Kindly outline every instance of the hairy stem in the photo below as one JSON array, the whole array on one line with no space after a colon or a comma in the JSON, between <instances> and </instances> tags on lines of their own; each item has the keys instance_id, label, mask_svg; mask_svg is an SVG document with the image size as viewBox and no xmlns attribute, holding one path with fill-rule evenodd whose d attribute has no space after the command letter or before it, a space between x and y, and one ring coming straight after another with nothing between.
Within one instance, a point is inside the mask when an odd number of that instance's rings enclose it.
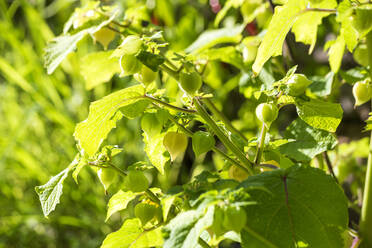
<instances>
[{"instance_id":1,"label":"hairy stem","mask_svg":"<svg viewBox=\"0 0 372 248\"><path fill-rule=\"evenodd\" d=\"M267 130L267 128L265 124L262 124L260 139L259 144L257 148L254 164L257 165L259 165L261 160L264 148L266 136Z\"/></svg>"},{"instance_id":2,"label":"hairy stem","mask_svg":"<svg viewBox=\"0 0 372 248\"><path fill-rule=\"evenodd\" d=\"M339 183L337 178L333 170L333 168L327 152L326 150L324 153L323 151L323 156L327 166L329 173L330 173L337 183Z\"/></svg>"},{"instance_id":3,"label":"hairy stem","mask_svg":"<svg viewBox=\"0 0 372 248\"><path fill-rule=\"evenodd\" d=\"M196 110L192 109L187 109L178 107L170 104L158 99L148 95L146 95L143 97L151 101L159 104L170 109L172 109L176 111L187 113L196 113Z\"/></svg>"},{"instance_id":4,"label":"hairy stem","mask_svg":"<svg viewBox=\"0 0 372 248\"><path fill-rule=\"evenodd\" d=\"M199 245L204 248L211 248L208 243L201 238L199 236L198 243Z\"/></svg>"},{"instance_id":5,"label":"hairy stem","mask_svg":"<svg viewBox=\"0 0 372 248\"><path fill-rule=\"evenodd\" d=\"M227 117L220 111L217 108L209 98L203 98L202 100L207 107L212 113L218 119L224 123L229 131L236 134L242 138L245 142L248 142L248 140L240 131L235 128Z\"/></svg>"},{"instance_id":6,"label":"hairy stem","mask_svg":"<svg viewBox=\"0 0 372 248\"><path fill-rule=\"evenodd\" d=\"M252 175L254 174L252 168L252 163L247 159L242 151L233 143L230 140L215 122L209 115L202 105L199 99L200 98L195 97L194 102L196 109L198 113L210 127L215 133L222 143L240 160L247 169L249 174Z\"/></svg>"},{"instance_id":7,"label":"hairy stem","mask_svg":"<svg viewBox=\"0 0 372 248\"><path fill-rule=\"evenodd\" d=\"M366 247L372 247L372 234L371 230L372 224L372 132L371 132L369 152L365 182L361 215L360 223L359 224L361 236ZM367 44L368 54L370 69L370 77L372 77L372 31L367 36ZM371 108L372 106L372 99L371 101Z\"/></svg>"},{"instance_id":8,"label":"hairy stem","mask_svg":"<svg viewBox=\"0 0 372 248\"><path fill-rule=\"evenodd\" d=\"M122 170L113 164L109 162L107 164L112 168L118 172L118 173L124 177L127 176L127 173Z\"/></svg>"}]
</instances>

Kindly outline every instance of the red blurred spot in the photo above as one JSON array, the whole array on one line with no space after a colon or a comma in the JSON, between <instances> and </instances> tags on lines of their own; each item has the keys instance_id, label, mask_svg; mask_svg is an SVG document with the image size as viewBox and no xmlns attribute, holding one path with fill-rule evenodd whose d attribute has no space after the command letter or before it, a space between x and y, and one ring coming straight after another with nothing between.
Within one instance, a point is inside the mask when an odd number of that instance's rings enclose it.
<instances>
[{"instance_id":1,"label":"red blurred spot","mask_svg":"<svg viewBox=\"0 0 372 248\"><path fill-rule=\"evenodd\" d=\"M159 22L157 18L153 15L152 14L151 20L152 24L157 25L159 25Z\"/></svg>"},{"instance_id":2,"label":"red blurred spot","mask_svg":"<svg viewBox=\"0 0 372 248\"><path fill-rule=\"evenodd\" d=\"M211 7L213 12L216 13L217 13L221 10L221 6L219 2L219 0L210 0L209 3Z\"/></svg>"},{"instance_id":3,"label":"red blurred spot","mask_svg":"<svg viewBox=\"0 0 372 248\"><path fill-rule=\"evenodd\" d=\"M252 23L247 24L245 28L249 34L253 36L256 35L257 35L258 32L255 22L250 22Z\"/></svg>"}]
</instances>

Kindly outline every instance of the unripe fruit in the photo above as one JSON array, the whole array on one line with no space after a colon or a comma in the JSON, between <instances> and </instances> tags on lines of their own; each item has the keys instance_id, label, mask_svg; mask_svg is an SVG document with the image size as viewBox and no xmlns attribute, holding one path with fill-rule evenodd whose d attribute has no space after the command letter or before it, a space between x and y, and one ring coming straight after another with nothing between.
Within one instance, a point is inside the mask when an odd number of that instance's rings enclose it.
<instances>
[{"instance_id":1,"label":"unripe fruit","mask_svg":"<svg viewBox=\"0 0 372 248\"><path fill-rule=\"evenodd\" d=\"M179 156L183 153L184 153L187 147L188 141L188 140L186 135L182 133L173 132L169 132L164 136L163 143L163 144L169 153L170 153L171 159L173 161Z\"/></svg>"},{"instance_id":2,"label":"unripe fruit","mask_svg":"<svg viewBox=\"0 0 372 248\"><path fill-rule=\"evenodd\" d=\"M116 178L117 174L115 170L110 168L100 168L97 172L98 177L101 183L104 187L105 191L107 191L107 190L114 181Z\"/></svg>"},{"instance_id":3,"label":"unripe fruit","mask_svg":"<svg viewBox=\"0 0 372 248\"><path fill-rule=\"evenodd\" d=\"M142 118L141 121L141 127L144 132L149 136L151 136L156 135L160 133L162 129L162 124L158 119L156 114L154 113L145 113Z\"/></svg>"},{"instance_id":4,"label":"unripe fruit","mask_svg":"<svg viewBox=\"0 0 372 248\"><path fill-rule=\"evenodd\" d=\"M134 170L130 170L124 180L124 188L133 192L142 192L146 190L149 186L149 183L146 177L143 173L142 171Z\"/></svg>"},{"instance_id":5,"label":"unripe fruit","mask_svg":"<svg viewBox=\"0 0 372 248\"><path fill-rule=\"evenodd\" d=\"M106 50L108 46L115 37L116 33L108 28L104 27L98 31L93 34L95 40L99 42L104 48Z\"/></svg>"},{"instance_id":6,"label":"unripe fruit","mask_svg":"<svg viewBox=\"0 0 372 248\"><path fill-rule=\"evenodd\" d=\"M306 89L312 82L311 80L307 79L307 77L305 75L301 74L293 74L287 82L288 90L288 95L293 96L298 96L304 93Z\"/></svg>"},{"instance_id":7,"label":"unripe fruit","mask_svg":"<svg viewBox=\"0 0 372 248\"><path fill-rule=\"evenodd\" d=\"M135 216L141 220L142 225L144 225L149 221L155 217L157 211L157 207L155 205L142 202L140 203L139 203L135 206L134 211Z\"/></svg>"},{"instance_id":8,"label":"unripe fruit","mask_svg":"<svg viewBox=\"0 0 372 248\"><path fill-rule=\"evenodd\" d=\"M142 65L141 70L137 73L134 76L135 79L140 82L145 86L147 86L155 80L157 76L157 72L152 71L151 69L144 65Z\"/></svg>"},{"instance_id":9,"label":"unripe fruit","mask_svg":"<svg viewBox=\"0 0 372 248\"><path fill-rule=\"evenodd\" d=\"M232 165L229 169L229 177L230 177L240 182L241 182L248 178L249 174L244 170L236 166Z\"/></svg>"},{"instance_id":10,"label":"unripe fruit","mask_svg":"<svg viewBox=\"0 0 372 248\"><path fill-rule=\"evenodd\" d=\"M224 212L220 207L216 207L214 214L213 223L210 229L217 237L222 235L226 232L229 231L224 227L223 223L224 219Z\"/></svg>"},{"instance_id":11,"label":"unripe fruit","mask_svg":"<svg viewBox=\"0 0 372 248\"><path fill-rule=\"evenodd\" d=\"M240 232L244 227L246 225L247 217L245 212L244 209L235 207L228 207L224 212L223 224L226 229L228 230L232 230L238 232Z\"/></svg>"},{"instance_id":12,"label":"unripe fruit","mask_svg":"<svg viewBox=\"0 0 372 248\"><path fill-rule=\"evenodd\" d=\"M120 60L120 62L122 73L125 76L134 74L140 71L142 65L140 61L133 55L123 55Z\"/></svg>"},{"instance_id":13,"label":"unripe fruit","mask_svg":"<svg viewBox=\"0 0 372 248\"><path fill-rule=\"evenodd\" d=\"M202 81L201 77L198 72L194 71L190 72L181 72L179 76L180 87L181 87L183 91L191 95L195 94L200 88L202 85Z\"/></svg>"},{"instance_id":14,"label":"unripe fruit","mask_svg":"<svg viewBox=\"0 0 372 248\"><path fill-rule=\"evenodd\" d=\"M256 109L256 115L258 119L262 122L268 127L270 127L271 123L277 118L278 114L278 109L275 104L263 103L262 103L258 105Z\"/></svg>"},{"instance_id":15,"label":"unripe fruit","mask_svg":"<svg viewBox=\"0 0 372 248\"><path fill-rule=\"evenodd\" d=\"M197 156L206 152L207 152L213 148L215 144L215 141L213 137L210 133L201 131L197 131L199 132L194 133L192 137L192 147L195 154Z\"/></svg>"},{"instance_id":16,"label":"unripe fruit","mask_svg":"<svg viewBox=\"0 0 372 248\"><path fill-rule=\"evenodd\" d=\"M138 36L134 35L130 35L126 37L123 42L120 46L121 50L126 54L130 55L134 55L138 53L141 48L143 42L142 41Z\"/></svg>"},{"instance_id":17,"label":"unripe fruit","mask_svg":"<svg viewBox=\"0 0 372 248\"><path fill-rule=\"evenodd\" d=\"M353 87L353 95L356 101L354 106L358 106L370 100L372 96L372 86L365 80L366 81L357 82Z\"/></svg>"}]
</instances>

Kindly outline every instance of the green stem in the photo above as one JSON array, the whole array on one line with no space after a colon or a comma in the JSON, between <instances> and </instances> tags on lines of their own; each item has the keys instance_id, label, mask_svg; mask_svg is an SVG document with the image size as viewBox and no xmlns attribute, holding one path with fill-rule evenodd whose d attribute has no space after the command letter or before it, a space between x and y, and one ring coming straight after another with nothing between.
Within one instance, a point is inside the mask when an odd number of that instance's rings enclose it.
<instances>
[{"instance_id":1,"label":"green stem","mask_svg":"<svg viewBox=\"0 0 372 248\"><path fill-rule=\"evenodd\" d=\"M172 77L176 79L178 82L179 77L178 72L168 67L167 65L163 64L161 66L160 64L160 69L164 70L164 71Z\"/></svg>"},{"instance_id":2,"label":"green stem","mask_svg":"<svg viewBox=\"0 0 372 248\"><path fill-rule=\"evenodd\" d=\"M372 224L372 132L371 132L369 152L365 182L364 192L360 223L359 224L361 236L366 247L372 247L372 234L371 230ZM369 61L370 71L370 77L372 77L372 32L367 33L367 48ZM371 108L372 106L372 99L371 101Z\"/></svg>"},{"instance_id":3,"label":"green stem","mask_svg":"<svg viewBox=\"0 0 372 248\"><path fill-rule=\"evenodd\" d=\"M323 151L323 156L327 166L329 172L332 176L336 182L337 183L339 184L339 182L333 170L333 168L329 157L327 151L325 151L324 153Z\"/></svg>"},{"instance_id":4,"label":"green stem","mask_svg":"<svg viewBox=\"0 0 372 248\"><path fill-rule=\"evenodd\" d=\"M366 247L369 246L368 247L372 246L372 234L371 230L372 224L372 132L371 132L369 152L365 182L363 197L363 203L361 212L361 216L360 223L359 222L361 236L363 240L363 242L367 244ZM371 100L371 104L372 106L372 102Z\"/></svg>"},{"instance_id":5,"label":"green stem","mask_svg":"<svg viewBox=\"0 0 372 248\"><path fill-rule=\"evenodd\" d=\"M248 140L240 131L235 128L227 117L220 111L217 108L209 98L203 98L202 100L207 107L212 113L218 119L223 122L229 131L236 134L242 138L247 144Z\"/></svg>"},{"instance_id":6,"label":"green stem","mask_svg":"<svg viewBox=\"0 0 372 248\"><path fill-rule=\"evenodd\" d=\"M198 113L211 128L217 136L225 146L227 148L239 159L246 168L248 172L248 174L253 175L252 164L245 156L243 152L233 143L230 140L215 122L209 115L202 105L199 99L200 98L194 97L194 101L195 107Z\"/></svg>"},{"instance_id":7,"label":"green stem","mask_svg":"<svg viewBox=\"0 0 372 248\"><path fill-rule=\"evenodd\" d=\"M120 175L124 177L127 176L127 173L122 170L113 164L109 162L107 164L112 168L117 171Z\"/></svg>"},{"instance_id":8,"label":"green stem","mask_svg":"<svg viewBox=\"0 0 372 248\"><path fill-rule=\"evenodd\" d=\"M264 148L265 140L266 138L267 128L265 124L262 124L260 139L259 144L257 148L254 164L257 165L259 165L261 160Z\"/></svg>"},{"instance_id":9,"label":"green stem","mask_svg":"<svg viewBox=\"0 0 372 248\"><path fill-rule=\"evenodd\" d=\"M170 109L172 109L176 111L187 113L196 113L196 110L192 109L187 109L178 107L170 104L158 99L148 95L146 95L143 97L153 102L155 102L166 107Z\"/></svg>"},{"instance_id":10,"label":"green stem","mask_svg":"<svg viewBox=\"0 0 372 248\"><path fill-rule=\"evenodd\" d=\"M146 190L145 192L148 197L154 202L160 205L160 200L150 189L146 189Z\"/></svg>"},{"instance_id":11,"label":"green stem","mask_svg":"<svg viewBox=\"0 0 372 248\"><path fill-rule=\"evenodd\" d=\"M203 239L199 237L198 242L199 245L204 248L211 248L208 243L203 240Z\"/></svg>"}]
</instances>

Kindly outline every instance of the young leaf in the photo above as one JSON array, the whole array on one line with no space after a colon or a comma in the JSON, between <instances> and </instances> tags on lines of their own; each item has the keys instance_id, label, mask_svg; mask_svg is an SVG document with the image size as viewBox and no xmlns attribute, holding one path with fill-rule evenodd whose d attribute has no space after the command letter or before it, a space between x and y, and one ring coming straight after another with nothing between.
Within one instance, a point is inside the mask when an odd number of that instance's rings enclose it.
<instances>
[{"instance_id":1,"label":"young leaf","mask_svg":"<svg viewBox=\"0 0 372 248\"><path fill-rule=\"evenodd\" d=\"M73 35L67 34L57 37L50 42L47 46L45 50L44 59L44 65L47 69L47 74L51 74L66 57L69 53L73 52L76 48L77 43L81 40L88 34L93 34L112 21L118 12L114 12L110 17L99 24L80 31Z\"/></svg>"},{"instance_id":2,"label":"young leaf","mask_svg":"<svg viewBox=\"0 0 372 248\"><path fill-rule=\"evenodd\" d=\"M47 183L41 186L36 186L35 189L36 192L39 196L39 200L40 200L44 216L46 217L53 211L54 211L56 206L59 202L59 200L63 192L63 183L71 169L72 169L78 164L79 160L79 155L77 155L70 165L65 169L55 176L50 179Z\"/></svg>"},{"instance_id":3,"label":"young leaf","mask_svg":"<svg viewBox=\"0 0 372 248\"><path fill-rule=\"evenodd\" d=\"M154 229L149 231L145 231L142 227L141 223L139 219L135 218L136 219L127 219L119 230L115 232L109 234L102 243L101 248L137 248L154 247L158 247L162 246L163 242L162 236L160 228Z\"/></svg>"},{"instance_id":4,"label":"young leaf","mask_svg":"<svg viewBox=\"0 0 372 248\"><path fill-rule=\"evenodd\" d=\"M304 13L298 17L295 23L293 24L292 31L295 35L297 42L302 42L306 44L310 45L309 54L313 51L316 42L318 25L322 24L322 19L327 16L331 14L330 12L323 12L309 11ZM317 8L332 9L337 6L337 2L334 0L324 0L317 3L311 4L310 8ZM303 31L306 30L306 32Z\"/></svg>"},{"instance_id":5,"label":"young leaf","mask_svg":"<svg viewBox=\"0 0 372 248\"><path fill-rule=\"evenodd\" d=\"M332 103L313 99L309 101L296 100L297 113L298 113L299 117L312 127L330 132L335 132L343 117L343 112L342 108L340 104Z\"/></svg>"},{"instance_id":6,"label":"young leaf","mask_svg":"<svg viewBox=\"0 0 372 248\"><path fill-rule=\"evenodd\" d=\"M138 194L130 191L125 192L121 190L119 190L116 194L111 197L108 204L108 208L107 212L106 221L115 213L126 208L129 202L133 200Z\"/></svg>"},{"instance_id":7,"label":"young leaf","mask_svg":"<svg viewBox=\"0 0 372 248\"><path fill-rule=\"evenodd\" d=\"M329 46L328 56L329 54L329 61L331 68L333 72L337 73L341 65L342 60L345 48L345 41L342 35L339 35L336 40L332 41L330 41L331 43L326 42L325 48L327 48Z\"/></svg>"},{"instance_id":8,"label":"young leaf","mask_svg":"<svg viewBox=\"0 0 372 248\"><path fill-rule=\"evenodd\" d=\"M99 100L94 102L90 105L88 118L85 121L81 122L76 126L74 134L75 139L79 142L80 148L84 150L89 156L93 156L97 151L101 143L112 129L116 127L116 122L121 119L123 115L127 117L132 117L144 111L147 105L147 101L142 98L144 94L144 88L140 85L136 85L121 90L111 94ZM122 107L122 112L118 110Z\"/></svg>"},{"instance_id":9,"label":"young leaf","mask_svg":"<svg viewBox=\"0 0 372 248\"><path fill-rule=\"evenodd\" d=\"M158 71L158 67L162 64L164 63L165 59L163 56L156 54L151 53L146 51L141 51L137 56L136 54L136 58L140 61L145 65L155 72Z\"/></svg>"},{"instance_id":10,"label":"young leaf","mask_svg":"<svg viewBox=\"0 0 372 248\"><path fill-rule=\"evenodd\" d=\"M284 138L289 139L295 139L295 141L286 143L280 146L279 147L279 151L284 154L298 161L309 161L318 154L319 154L325 151L333 149L337 145L337 140L334 135L325 131L313 128L307 124L302 120L298 118L298 119L291 123L291 125L287 129L284 135Z\"/></svg>"},{"instance_id":11,"label":"young leaf","mask_svg":"<svg viewBox=\"0 0 372 248\"><path fill-rule=\"evenodd\" d=\"M87 90L91 89L102 83L109 81L115 73L120 73L120 68L119 63L117 58L111 58L112 51L103 51L99 52L91 53L82 58L81 65L81 73L86 81L85 84Z\"/></svg>"},{"instance_id":12,"label":"young leaf","mask_svg":"<svg viewBox=\"0 0 372 248\"><path fill-rule=\"evenodd\" d=\"M312 92L313 93L318 96L321 97L327 96L331 94L333 82L334 82L334 78L335 74L333 72L329 72L327 75L323 76L316 76L311 78L311 79L313 82L309 87L309 88Z\"/></svg>"},{"instance_id":13,"label":"young leaf","mask_svg":"<svg viewBox=\"0 0 372 248\"><path fill-rule=\"evenodd\" d=\"M191 210L181 213L171 220L163 229L163 231L166 237L163 247L166 248L184 248L195 247L198 243L198 239L204 230L213 224L214 206L210 206L204 214L204 210Z\"/></svg>"},{"instance_id":14,"label":"young leaf","mask_svg":"<svg viewBox=\"0 0 372 248\"><path fill-rule=\"evenodd\" d=\"M53 41L48 44L45 50L44 61L45 61L44 65L47 69L47 73L50 74L54 72L54 71L65 58L69 53L73 52L76 48L77 43L84 38L87 33L86 29L72 35L68 34L62 36L56 37Z\"/></svg>"},{"instance_id":15,"label":"young leaf","mask_svg":"<svg viewBox=\"0 0 372 248\"><path fill-rule=\"evenodd\" d=\"M306 7L306 0L290 0L283 6L275 8L275 12L271 21L268 29L258 50L256 59L252 67L252 69L255 74L259 74L263 66L268 59L273 56L277 56L282 54L282 49L283 43L287 34L299 16L299 12Z\"/></svg>"},{"instance_id":16,"label":"young leaf","mask_svg":"<svg viewBox=\"0 0 372 248\"><path fill-rule=\"evenodd\" d=\"M306 247L333 248L344 247L342 234L347 227L348 221L347 200L340 186L336 184L333 178L318 169L307 167L294 166L285 170L281 169L276 170L249 177L243 184L244 187L262 185L271 191L271 195L264 191L250 191L252 198L257 200L259 204L246 207L248 220L248 228L242 234L242 247L305 247L300 245L307 245Z\"/></svg>"}]
</instances>

